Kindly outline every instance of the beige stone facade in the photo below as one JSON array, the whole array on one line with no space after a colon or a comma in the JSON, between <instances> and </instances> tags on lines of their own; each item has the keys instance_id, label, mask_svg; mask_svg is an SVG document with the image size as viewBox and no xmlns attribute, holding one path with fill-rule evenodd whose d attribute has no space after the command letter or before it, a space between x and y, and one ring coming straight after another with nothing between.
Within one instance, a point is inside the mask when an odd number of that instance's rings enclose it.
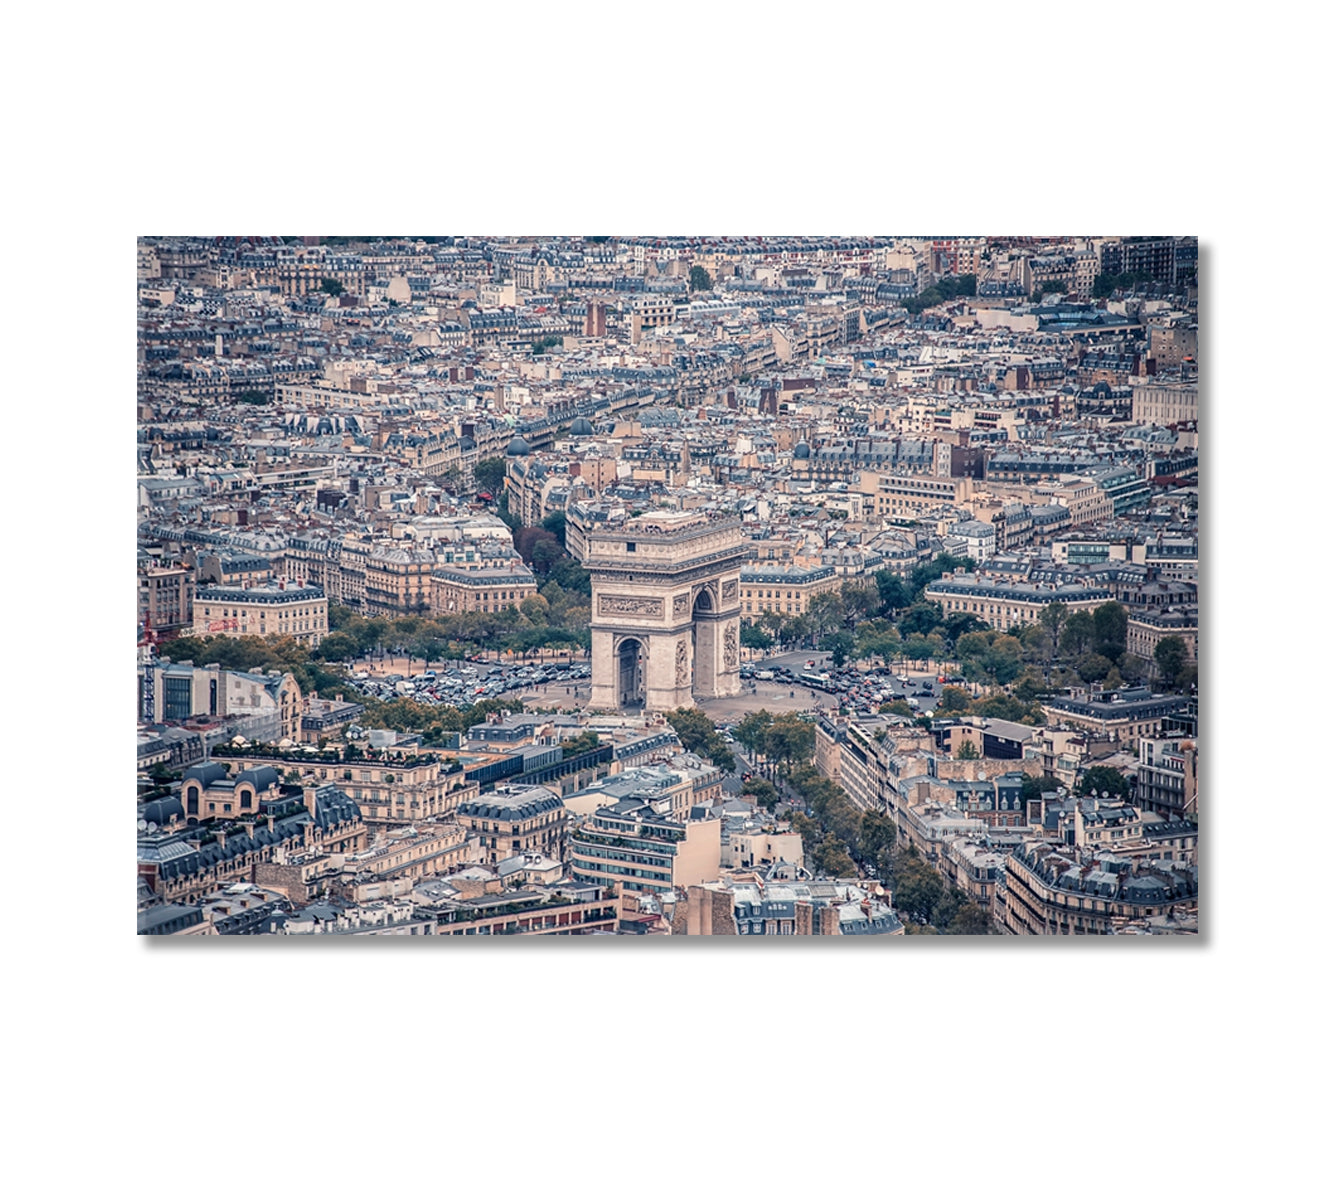
<instances>
[{"instance_id":1,"label":"beige stone facade","mask_svg":"<svg viewBox=\"0 0 1334 1200\"><path fill-rule=\"evenodd\" d=\"M214 753L233 773L269 765L281 773L296 768L322 783L334 784L358 804L367 828L392 827L425 821L438 821L451 819L460 804L476 799L479 789L477 783L466 780L461 770L447 771L439 757L433 754L344 761L325 761L316 756L294 755L232 754L225 750Z\"/></svg>"},{"instance_id":2,"label":"beige stone facade","mask_svg":"<svg viewBox=\"0 0 1334 1200\"><path fill-rule=\"evenodd\" d=\"M738 519L706 517L686 512L651 512L616 525L581 530L585 566L592 576L592 707L605 709L638 708L661 712L692 704L695 696L708 697L740 694L740 571L744 548Z\"/></svg>"},{"instance_id":3,"label":"beige stone facade","mask_svg":"<svg viewBox=\"0 0 1334 1200\"><path fill-rule=\"evenodd\" d=\"M1198 396L1198 385L1194 383L1176 383L1153 381L1133 384L1132 399L1132 419L1136 422L1165 426L1178 423L1197 421L1199 413Z\"/></svg>"},{"instance_id":4,"label":"beige stone facade","mask_svg":"<svg viewBox=\"0 0 1334 1200\"><path fill-rule=\"evenodd\" d=\"M914 518L943 504L959 505L970 499L975 487L975 481L967 477L945 478L929 475L901 475L862 471L855 487L857 491L867 496L876 516L883 518Z\"/></svg>"},{"instance_id":5,"label":"beige stone facade","mask_svg":"<svg viewBox=\"0 0 1334 1200\"><path fill-rule=\"evenodd\" d=\"M956 574L930 584L925 591L926 600L939 603L947 616L957 612L971 613L991 627L1003 631L1019 626L1036 624L1048 606L1059 601L1070 611L1094 609L1113 599L1111 593L1100 589L1068 586L1052 587L1013 583L983 576Z\"/></svg>"},{"instance_id":6,"label":"beige stone facade","mask_svg":"<svg viewBox=\"0 0 1334 1200\"><path fill-rule=\"evenodd\" d=\"M518 608L525 599L538 593L536 580L531 571L516 559L511 567L471 570L442 567L436 568L431 577L431 612L438 614L465 612L501 612L510 607Z\"/></svg>"},{"instance_id":7,"label":"beige stone facade","mask_svg":"<svg viewBox=\"0 0 1334 1200\"><path fill-rule=\"evenodd\" d=\"M309 587L290 587L280 583L271 586L246 588L200 587L195 596L193 634L197 636L223 635L228 637L286 635L316 647L328 631L328 600L321 589Z\"/></svg>"},{"instance_id":8,"label":"beige stone facade","mask_svg":"<svg viewBox=\"0 0 1334 1200\"><path fill-rule=\"evenodd\" d=\"M745 568L740 578L743 616L749 619L766 612L778 612L786 617L805 614L814 596L827 591L837 591L844 580L833 566L810 567L753 565Z\"/></svg>"}]
</instances>

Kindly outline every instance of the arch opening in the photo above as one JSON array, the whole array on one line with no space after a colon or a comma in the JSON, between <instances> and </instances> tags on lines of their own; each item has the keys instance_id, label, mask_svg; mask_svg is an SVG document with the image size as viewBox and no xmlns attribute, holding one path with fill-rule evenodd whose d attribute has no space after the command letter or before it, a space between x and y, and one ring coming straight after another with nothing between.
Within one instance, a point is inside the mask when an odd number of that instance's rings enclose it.
<instances>
[{"instance_id":1,"label":"arch opening","mask_svg":"<svg viewBox=\"0 0 1334 1200\"><path fill-rule=\"evenodd\" d=\"M617 695L622 709L643 709L645 702L645 669L646 647L639 639L625 638L620 642L617 652Z\"/></svg>"}]
</instances>

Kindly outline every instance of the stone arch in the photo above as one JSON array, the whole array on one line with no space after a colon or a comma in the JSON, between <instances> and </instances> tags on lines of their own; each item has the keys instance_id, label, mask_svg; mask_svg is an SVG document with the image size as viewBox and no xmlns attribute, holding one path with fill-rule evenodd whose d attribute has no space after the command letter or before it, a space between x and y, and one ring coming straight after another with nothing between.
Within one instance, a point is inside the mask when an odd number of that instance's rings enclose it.
<instances>
[{"instance_id":1,"label":"stone arch","mask_svg":"<svg viewBox=\"0 0 1334 1200\"><path fill-rule=\"evenodd\" d=\"M618 707L625 709L643 708L646 697L646 674L650 645L647 637L635 634L623 634L615 637L613 651L615 690Z\"/></svg>"},{"instance_id":2,"label":"stone arch","mask_svg":"<svg viewBox=\"0 0 1334 1200\"><path fill-rule=\"evenodd\" d=\"M583 559L592 579L592 707L625 708L631 694L652 711L667 711L705 697L736 694L739 690L736 666L726 666L727 629L739 619L738 577L745 551L738 519L670 513L589 530ZM633 641L642 647L642 673L632 671L624 648Z\"/></svg>"}]
</instances>

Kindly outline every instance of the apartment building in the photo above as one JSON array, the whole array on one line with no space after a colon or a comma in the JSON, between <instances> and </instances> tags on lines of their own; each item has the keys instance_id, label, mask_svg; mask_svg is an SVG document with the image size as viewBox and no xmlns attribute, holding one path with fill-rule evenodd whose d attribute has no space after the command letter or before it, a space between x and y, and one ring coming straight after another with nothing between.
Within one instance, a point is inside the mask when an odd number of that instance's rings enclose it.
<instances>
[{"instance_id":1,"label":"apartment building","mask_svg":"<svg viewBox=\"0 0 1334 1200\"><path fill-rule=\"evenodd\" d=\"M436 564L436 555L432 549L403 546L374 545L364 558L364 610L368 616L387 616L421 614L430 608L433 591L432 573Z\"/></svg>"},{"instance_id":2,"label":"apartment building","mask_svg":"<svg viewBox=\"0 0 1334 1200\"><path fill-rule=\"evenodd\" d=\"M717 818L682 823L657 811L669 809L669 801L649 804L634 796L596 811L571 833L569 841L571 875L577 881L602 885L616 885L628 892L662 892L715 880L721 865L721 821Z\"/></svg>"},{"instance_id":3,"label":"apartment building","mask_svg":"<svg viewBox=\"0 0 1334 1200\"><path fill-rule=\"evenodd\" d=\"M185 631L193 623L193 604L195 585L192 571L183 565L156 566L145 563L140 565L138 572L138 618L141 629L150 628L155 634L170 635Z\"/></svg>"},{"instance_id":4,"label":"apartment building","mask_svg":"<svg viewBox=\"0 0 1334 1200\"><path fill-rule=\"evenodd\" d=\"M257 864L311 852L350 853L366 847L367 834L356 805L333 785L303 788L299 793L284 788L276 798L270 798L272 781L263 768L228 783L219 763L187 770L184 783L185 811L178 800L173 802L177 816L169 829L140 832L137 848L138 875L157 897L169 903L197 903L202 897L227 884L250 882ZM189 817L191 781L200 788L195 801L200 816ZM231 812L208 813L207 803L234 806Z\"/></svg>"},{"instance_id":5,"label":"apartment building","mask_svg":"<svg viewBox=\"0 0 1334 1200\"><path fill-rule=\"evenodd\" d=\"M1173 382L1151 379L1144 381L1137 381L1132 384L1132 419L1137 423L1165 426L1186 422L1197 422L1199 417L1198 386L1197 382Z\"/></svg>"},{"instance_id":6,"label":"apartment building","mask_svg":"<svg viewBox=\"0 0 1334 1200\"><path fill-rule=\"evenodd\" d=\"M417 904L417 910L433 916L438 936L509 936L568 935L617 932L620 908L615 900L604 898L604 888L564 884L559 886L514 889L432 904Z\"/></svg>"},{"instance_id":7,"label":"apartment building","mask_svg":"<svg viewBox=\"0 0 1334 1200\"><path fill-rule=\"evenodd\" d=\"M1140 808L1172 817L1198 813L1198 768L1199 760L1198 741L1193 738L1169 737L1163 738L1145 737L1140 740L1135 799Z\"/></svg>"},{"instance_id":8,"label":"apartment building","mask_svg":"<svg viewBox=\"0 0 1334 1200\"><path fill-rule=\"evenodd\" d=\"M1007 582L985 576L957 573L927 585L925 599L939 603L946 615L958 612L971 613L993 628L1005 631L1017 626L1037 623L1048 606L1054 603L1061 603L1069 610L1093 609L1113 599L1111 591L1074 585L1040 585Z\"/></svg>"},{"instance_id":9,"label":"apartment building","mask_svg":"<svg viewBox=\"0 0 1334 1200\"><path fill-rule=\"evenodd\" d=\"M862 470L854 489L868 498L868 505L877 517L892 519L914 519L943 505L964 505L972 497L976 483L969 477L943 478L938 476L885 474Z\"/></svg>"},{"instance_id":10,"label":"apartment building","mask_svg":"<svg viewBox=\"0 0 1334 1200\"><path fill-rule=\"evenodd\" d=\"M545 787L522 787L515 789L501 787L494 792L457 805L456 818L469 832L480 837L481 862L491 865L517 854L539 854L559 860L563 854L568 812L561 798Z\"/></svg>"},{"instance_id":11,"label":"apartment building","mask_svg":"<svg viewBox=\"0 0 1334 1200\"><path fill-rule=\"evenodd\" d=\"M1186 696L1153 694L1143 687L1093 693L1089 698L1053 697L1042 701L1042 708L1051 725L1064 724L1091 731L1096 737L1136 752L1141 739L1158 737L1163 731L1164 724L1189 710L1190 700Z\"/></svg>"},{"instance_id":12,"label":"apartment building","mask_svg":"<svg viewBox=\"0 0 1334 1200\"><path fill-rule=\"evenodd\" d=\"M471 612L501 612L510 607L517 607L528 597L538 593L535 575L517 558L510 566L472 570L449 567L435 567L430 576L430 607L433 614Z\"/></svg>"},{"instance_id":13,"label":"apartment building","mask_svg":"<svg viewBox=\"0 0 1334 1200\"><path fill-rule=\"evenodd\" d=\"M267 766L281 772L297 767L306 776L337 786L357 804L368 828L389 828L422 821L445 821L452 818L460 804L476 799L479 785L467 780L459 767L447 767L438 754L390 754L385 757L362 757L333 749L319 750L315 753L281 752L258 753L253 750L220 746L214 749L214 758L235 773Z\"/></svg>"},{"instance_id":14,"label":"apartment building","mask_svg":"<svg viewBox=\"0 0 1334 1200\"><path fill-rule=\"evenodd\" d=\"M275 671L265 674L224 669L215 663L199 667L188 661L175 664L169 660L155 660L143 666L140 678L140 718L148 723L181 722L200 717L227 718L237 733L254 740L297 739L300 735L303 701L300 686L292 674Z\"/></svg>"},{"instance_id":15,"label":"apartment building","mask_svg":"<svg viewBox=\"0 0 1334 1200\"><path fill-rule=\"evenodd\" d=\"M328 632L328 601L321 588L290 586L284 581L270 584L246 588L231 588L213 585L199 586L195 595L193 632L195 636L223 635L227 637L289 635L303 643L316 647Z\"/></svg>"},{"instance_id":16,"label":"apartment building","mask_svg":"<svg viewBox=\"0 0 1334 1200\"><path fill-rule=\"evenodd\" d=\"M740 576L740 596L743 615L753 618L761 613L776 612L788 616L801 615L808 611L811 599L822 592L837 591L843 581L834 566L756 565L743 566Z\"/></svg>"},{"instance_id":17,"label":"apartment building","mask_svg":"<svg viewBox=\"0 0 1334 1200\"><path fill-rule=\"evenodd\" d=\"M1198 643L1199 633L1198 610L1194 605L1136 612L1129 617L1127 629L1127 651L1146 660L1152 660L1158 644L1162 639L1171 636L1179 637L1186 644L1188 658L1198 658Z\"/></svg>"},{"instance_id":18,"label":"apartment building","mask_svg":"<svg viewBox=\"0 0 1334 1200\"><path fill-rule=\"evenodd\" d=\"M1112 851L1079 850L1072 847L1055 848L1045 841L1025 841L1006 861L1003 888L994 905L995 921L1002 932L1018 935L1103 935L1115 933L1129 922L1178 914L1184 919L1194 915L1198 906L1198 875L1193 865L1136 864Z\"/></svg>"}]
</instances>

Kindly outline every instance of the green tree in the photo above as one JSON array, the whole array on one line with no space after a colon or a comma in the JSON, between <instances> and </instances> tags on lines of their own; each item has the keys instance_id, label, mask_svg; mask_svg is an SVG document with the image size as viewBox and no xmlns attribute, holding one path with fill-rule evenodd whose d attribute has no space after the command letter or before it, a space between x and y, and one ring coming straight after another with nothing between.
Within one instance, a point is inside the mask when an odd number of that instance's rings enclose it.
<instances>
[{"instance_id":1,"label":"green tree","mask_svg":"<svg viewBox=\"0 0 1334 1200\"><path fill-rule=\"evenodd\" d=\"M862 584L845 583L840 590L845 614L845 620L849 628L854 628L862 622L876 615L881 607L878 589Z\"/></svg>"},{"instance_id":2,"label":"green tree","mask_svg":"<svg viewBox=\"0 0 1334 1200\"><path fill-rule=\"evenodd\" d=\"M749 713L733 728L733 734L737 741L752 755L762 748L765 735L775 718L762 707L758 712Z\"/></svg>"},{"instance_id":3,"label":"green tree","mask_svg":"<svg viewBox=\"0 0 1334 1200\"><path fill-rule=\"evenodd\" d=\"M689 287L691 292L704 291L711 291L713 287L713 281L708 271L701 266L696 265L691 267Z\"/></svg>"},{"instance_id":4,"label":"green tree","mask_svg":"<svg viewBox=\"0 0 1334 1200\"><path fill-rule=\"evenodd\" d=\"M976 747L971 739L965 739L961 745L957 757L961 760L977 760L980 756Z\"/></svg>"},{"instance_id":5,"label":"green tree","mask_svg":"<svg viewBox=\"0 0 1334 1200\"><path fill-rule=\"evenodd\" d=\"M1129 793L1129 783L1126 777L1113 768L1104 766L1095 766L1086 769L1080 779L1076 794L1082 796L1089 796L1106 792L1110 795L1128 799Z\"/></svg>"},{"instance_id":6,"label":"green tree","mask_svg":"<svg viewBox=\"0 0 1334 1200\"><path fill-rule=\"evenodd\" d=\"M1090 684L1104 679L1113 668L1114 664L1107 658L1100 654L1094 653L1084 656L1079 662L1077 668L1080 678Z\"/></svg>"},{"instance_id":7,"label":"green tree","mask_svg":"<svg viewBox=\"0 0 1334 1200\"><path fill-rule=\"evenodd\" d=\"M919 636L913 636L905 641L903 645L903 653L906 658L916 663L922 663L929 659L933 656L933 648L931 644L926 638Z\"/></svg>"},{"instance_id":8,"label":"green tree","mask_svg":"<svg viewBox=\"0 0 1334 1200\"><path fill-rule=\"evenodd\" d=\"M1039 627L1047 637L1042 649L1048 678L1056 651L1060 645L1063 631L1070 614L1068 607L1063 602L1053 602L1044 608L1040 617Z\"/></svg>"},{"instance_id":9,"label":"green tree","mask_svg":"<svg viewBox=\"0 0 1334 1200\"><path fill-rule=\"evenodd\" d=\"M942 553L929 563L921 564L913 570L910 576L910 586L914 595L919 596L927 585L941 578L948 573L961 570L966 571L976 570L976 563L972 559L965 557L958 557Z\"/></svg>"},{"instance_id":10,"label":"green tree","mask_svg":"<svg viewBox=\"0 0 1334 1200\"><path fill-rule=\"evenodd\" d=\"M535 625L546 625L552 608L548 599L539 593L525 598L520 604L520 612Z\"/></svg>"},{"instance_id":11,"label":"green tree","mask_svg":"<svg viewBox=\"0 0 1334 1200\"><path fill-rule=\"evenodd\" d=\"M714 724L701 709L694 707L680 707L667 714L667 720L676 733L684 748L693 753L702 752L707 743L708 737L715 732Z\"/></svg>"},{"instance_id":12,"label":"green tree","mask_svg":"<svg viewBox=\"0 0 1334 1200\"><path fill-rule=\"evenodd\" d=\"M975 715L1023 723L1029 715L1029 707L1010 695L996 694L974 702L971 712Z\"/></svg>"},{"instance_id":13,"label":"green tree","mask_svg":"<svg viewBox=\"0 0 1334 1200\"><path fill-rule=\"evenodd\" d=\"M563 550L566 545L566 526L567 522L566 515L563 511L557 511L548 515L541 523L541 527L552 534L558 541Z\"/></svg>"},{"instance_id":14,"label":"green tree","mask_svg":"<svg viewBox=\"0 0 1334 1200\"><path fill-rule=\"evenodd\" d=\"M315 652L320 658L326 661L340 661L355 658L358 653L358 647L356 641L347 634L339 632L331 632L324 637Z\"/></svg>"},{"instance_id":15,"label":"green tree","mask_svg":"<svg viewBox=\"0 0 1334 1200\"><path fill-rule=\"evenodd\" d=\"M772 783L764 779L755 778L745 782L742 787L742 793L752 796L757 804L771 811L776 807L779 797L777 790Z\"/></svg>"},{"instance_id":16,"label":"green tree","mask_svg":"<svg viewBox=\"0 0 1334 1200\"><path fill-rule=\"evenodd\" d=\"M985 935L991 933L991 923L987 912L970 900L958 905L953 917L944 932L950 935Z\"/></svg>"},{"instance_id":17,"label":"green tree","mask_svg":"<svg viewBox=\"0 0 1334 1200\"><path fill-rule=\"evenodd\" d=\"M901 636L906 639L914 635L926 636L938 627L943 627L943 612L937 603L919 602L912 605L898 620L898 627Z\"/></svg>"},{"instance_id":18,"label":"green tree","mask_svg":"<svg viewBox=\"0 0 1334 1200\"><path fill-rule=\"evenodd\" d=\"M540 578L544 579L548 577L552 566L563 557L564 553L554 538L548 534L544 539L534 543L531 554L531 562L534 573Z\"/></svg>"},{"instance_id":19,"label":"green tree","mask_svg":"<svg viewBox=\"0 0 1334 1200\"><path fill-rule=\"evenodd\" d=\"M563 759L569 759L596 749L600 744L600 738L596 731L590 729L562 742Z\"/></svg>"},{"instance_id":20,"label":"green tree","mask_svg":"<svg viewBox=\"0 0 1334 1200\"><path fill-rule=\"evenodd\" d=\"M1096 634L1093 616L1086 610L1078 610L1067 616L1060 638L1060 649L1062 654L1070 658L1082 657L1093 644Z\"/></svg>"},{"instance_id":21,"label":"green tree","mask_svg":"<svg viewBox=\"0 0 1334 1200\"><path fill-rule=\"evenodd\" d=\"M1012 690L1014 696L1026 704L1030 704L1049 693L1049 689L1040 676L1035 676L1031 671L1025 673L1014 686Z\"/></svg>"},{"instance_id":22,"label":"green tree","mask_svg":"<svg viewBox=\"0 0 1334 1200\"><path fill-rule=\"evenodd\" d=\"M987 628L986 624L976 614L970 613L957 612L948 615L944 621L945 635L950 644L956 644L962 636Z\"/></svg>"},{"instance_id":23,"label":"green tree","mask_svg":"<svg viewBox=\"0 0 1334 1200\"><path fill-rule=\"evenodd\" d=\"M901 577L888 570L881 570L875 574L875 582L880 600L880 613L887 615L907 606L912 602L912 592Z\"/></svg>"},{"instance_id":24,"label":"green tree","mask_svg":"<svg viewBox=\"0 0 1334 1200\"><path fill-rule=\"evenodd\" d=\"M869 808L861 813L856 843L856 857L878 875L883 876L888 873L890 858L896 841L896 830L891 817Z\"/></svg>"},{"instance_id":25,"label":"green tree","mask_svg":"<svg viewBox=\"0 0 1334 1200\"><path fill-rule=\"evenodd\" d=\"M774 637L759 624L745 624L741 627L740 640L742 646L753 649L764 650L770 649L774 643Z\"/></svg>"},{"instance_id":26,"label":"green tree","mask_svg":"<svg viewBox=\"0 0 1334 1200\"><path fill-rule=\"evenodd\" d=\"M833 663L836 669L844 667L855 644L852 635L845 631L840 630L829 636L824 643L824 648L830 652Z\"/></svg>"},{"instance_id":27,"label":"green tree","mask_svg":"<svg viewBox=\"0 0 1334 1200\"><path fill-rule=\"evenodd\" d=\"M933 870L910 848L908 852L896 853L893 860L893 900L895 907L905 913L915 924L928 925L937 906L945 894L945 886L939 875Z\"/></svg>"},{"instance_id":28,"label":"green tree","mask_svg":"<svg viewBox=\"0 0 1334 1200\"><path fill-rule=\"evenodd\" d=\"M937 715L946 715L952 713L965 713L971 708L971 700L967 692L959 688L951 686L946 686L942 690L936 709Z\"/></svg>"},{"instance_id":29,"label":"green tree","mask_svg":"<svg viewBox=\"0 0 1334 1200\"><path fill-rule=\"evenodd\" d=\"M817 637L821 637L841 627L846 619L846 611L842 597L837 592L830 591L817 594L810 601L806 615Z\"/></svg>"},{"instance_id":30,"label":"green tree","mask_svg":"<svg viewBox=\"0 0 1334 1200\"><path fill-rule=\"evenodd\" d=\"M983 663L989 675L1002 685L1010 684L1020 674L1022 646L1016 638L1006 635L999 635L992 642Z\"/></svg>"},{"instance_id":31,"label":"green tree","mask_svg":"<svg viewBox=\"0 0 1334 1200\"><path fill-rule=\"evenodd\" d=\"M825 834L818 846L815 856L815 863L818 870L825 875L837 878L857 877L857 866L848 853L846 846L832 831Z\"/></svg>"},{"instance_id":32,"label":"green tree","mask_svg":"<svg viewBox=\"0 0 1334 1200\"><path fill-rule=\"evenodd\" d=\"M792 712L775 717L765 733L761 750L767 757L781 762L789 769L796 763L807 763L814 753L815 737L815 726Z\"/></svg>"},{"instance_id":33,"label":"green tree","mask_svg":"<svg viewBox=\"0 0 1334 1200\"><path fill-rule=\"evenodd\" d=\"M1021 797L1025 802L1040 799L1043 792L1054 792L1065 786L1056 778L1048 774L1040 776L1026 776L1021 786Z\"/></svg>"},{"instance_id":34,"label":"green tree","mask_svg":"<svg viewBox=\"0 0 1334 1200\"><path fill-rule=\"evenodd\" d=\"M1125 654L1128 628L1128 610L1117 601L1110 601L1093 610L1094 638L1093 650L1113 662Z\"/></svg>"},{"instance_id":35,"label":"green tree","mask_svg":"<svg viewBox=\"0 0 1334 1200\"><path fill-rule=\"evenodd\" d=\"M1162 679L1169 687L1175 687L1184 667L1190 658L1186 641L1175 635L1170 635L1159 640L1154 650L1154 661Z\"/></svg>"},{"instance_id":36,"label":"green tree","mask_svg":"<svg viewBox=\"0 0 1334 1200\"><path fill-rule=\"evenodd\" d=\"M487 492L493 495L498 495L504 487L506 475L506 461L500 457L491 457L478 462L474 469L474 479L478 490Z\"/></svg>"},{"instance_id":37,"label":"green tree","mask_svg":"<svg viewBox=\"0 0 1334 1200\"><path fill-rule=\"evenodd\" d=\"M341 283L334 279L325 277L321 279L320 287L321 291L330 296L336 297L341 295L345 289Z\"/></svg>"},{"instance_id":38,"label":"green tree","mask_svg":"<svg viewBox=\"0 0 1334 1200\"><path fill-rule=\"evenodd\" d=\"M573 596L591 600L591 576L580 564L567 554L552 564L549 573L548 578L559 583L561 587Z\"/></svg>"}]
</instances>

